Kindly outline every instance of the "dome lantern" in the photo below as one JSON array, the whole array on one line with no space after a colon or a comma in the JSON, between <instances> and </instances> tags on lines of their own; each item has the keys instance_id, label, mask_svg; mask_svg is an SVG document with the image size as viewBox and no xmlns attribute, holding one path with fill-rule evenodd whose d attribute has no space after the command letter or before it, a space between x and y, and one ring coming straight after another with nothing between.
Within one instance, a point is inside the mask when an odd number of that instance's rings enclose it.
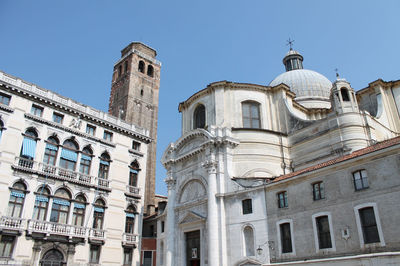
<instances>
[{"instance_id":1,"label":"dome lantern","mask_svg":"<svg viewBox=\"0 0 400 266\"><path fill-rule=\"evenodd\" d=\"M303 69L303 65L302 64L303 60L303 56L299 53L291 48L290 48L289 52L286 55L283 60L283 63L286 69L286 71L296 70L299 69Z\"/></svg>"}]
</instances>

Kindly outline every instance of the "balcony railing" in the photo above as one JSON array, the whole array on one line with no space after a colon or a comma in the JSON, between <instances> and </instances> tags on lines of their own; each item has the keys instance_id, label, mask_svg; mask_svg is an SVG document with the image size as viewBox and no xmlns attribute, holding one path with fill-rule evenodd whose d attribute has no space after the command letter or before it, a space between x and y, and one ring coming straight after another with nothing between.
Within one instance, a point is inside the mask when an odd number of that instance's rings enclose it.
<instances>
[{"instance_id":1,"label":"balcony railing","mask_svg":"<svg viewBox=\"0 0 400 266\"><path fill-rule=\"evenodd\" d=\"M105 230L101 229L99 229L91 228L90 231L89 238L93 240L100 240L104 241L105 239Z\"/></svg>"},{"instance_id":2,"label":"balcony railing","mask_svg":"<svg viewBox=\"0 0 400 266\"><path fill-rule=\"evenodd\" d=\"M101 178L92 176L82 173L67 169L52 165L37 162L26 158L20 157L16 157L15 164L14 162L14 167L24 170L31 171L35 171L43 175L47 176L51 176L65 180L74 182L89 186L96 186L104 188L110 188L110 181L106 179Z\"/></svg>"},{"instance_id":3,"label":"balcony railing","mask_svg":"<svg viewBox=\"0 0 400 266\"><path fill-rule=\"evenodd\" d=\"M17 218L13 217L2 216L0 219L0 228L5 229L14 230L18 230L18 231L26 229L25 228L25 219L21 218Z\"/></svg>"},{"instance_id":4,"label":"balcony railing","mask_svg":"<svg viewBox=\"0 0 400 266\"><path fill-rule=\"evenodd\" d=\"M47 235L58 235L72 237L85 238L87 237L87 233L89 229L85 227L71 225L51 222L46 221L30 220L29 219L27 230L30 235L32 232L39 233L43 233Z\"/></svg>"},{"instance_id":5,"label":"balcony railing","mask_svg":"<svg viewBox=\"0 0 400 266\"><path fill-rule=\"evenodd\" d=\"M137 234L125 233L123 235L123 244L128 245L136 245L138 244L139 236Z\"/></svg>"},{"instance_id":6,"label":"balcony railing","mask_svg":"<svg viewBox=\"0 0 400 266\"><path fill-rule=\"evenodd\" d=\"M128 185L126 186L127 192L127 193L132 194L140 195L140 188L135 186Z\"/></svg>"}]
</instances>

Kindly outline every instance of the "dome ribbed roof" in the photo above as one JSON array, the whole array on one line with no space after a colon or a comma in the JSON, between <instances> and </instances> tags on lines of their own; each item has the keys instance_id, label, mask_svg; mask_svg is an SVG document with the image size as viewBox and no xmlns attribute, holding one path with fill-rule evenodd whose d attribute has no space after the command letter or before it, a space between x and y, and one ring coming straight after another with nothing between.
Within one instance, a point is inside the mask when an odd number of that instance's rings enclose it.
<instances>
[{"instance_id":1,"label":"dome ribbed roof","mask_svg":"<svg viewBox=\"0 0 400 266\"><path fill-rule=\"evenodd\" d=\"M271 86L275 86L283 83L289 86L292 92L296 93L296 99L303 98L314 98L314 97L319 99L324 98L329 100L332 83L324 76L314 71L305 69L299 69L295 70L291 70L281 74L272 81L269 85Z\"/></svg>"}]
</instances>

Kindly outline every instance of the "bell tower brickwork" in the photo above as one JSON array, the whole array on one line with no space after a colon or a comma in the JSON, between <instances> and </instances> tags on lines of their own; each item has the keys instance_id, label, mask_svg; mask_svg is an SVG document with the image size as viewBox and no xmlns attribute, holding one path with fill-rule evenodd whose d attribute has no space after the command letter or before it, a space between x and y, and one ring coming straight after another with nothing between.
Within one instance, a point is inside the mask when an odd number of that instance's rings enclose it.
<instances>
[{"instance_id":1,"label":"bell tower brickwork","mask_svg":"<svg viewBox=\"0 0 400 266\"><path fill-rule=\"evenodd\" d=\"M154 211L155 201L156 146L157 140L158 99L159 95L161 63L156 58L157 54L155 50L139 42L134 42L125 47L121 52L121 57L114 66L109 104L109 113L124 120L149 130L150 136L152 140L148 147L146 171L146 182L144 204L145 208L144 212L149 215Z\"/></svg>"}]
</instances>

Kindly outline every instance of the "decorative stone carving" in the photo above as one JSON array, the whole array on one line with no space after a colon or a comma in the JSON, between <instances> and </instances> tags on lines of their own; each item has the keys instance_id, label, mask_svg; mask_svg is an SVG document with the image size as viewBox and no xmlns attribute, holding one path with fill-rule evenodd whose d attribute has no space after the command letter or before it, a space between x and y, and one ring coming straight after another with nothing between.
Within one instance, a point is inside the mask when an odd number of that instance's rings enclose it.
<instances>
[{"instance_id":1,"label":"decorative stone carving","mask_svg":"<svg viewBox=\"0 0 400 266\"><path fill-rule=\"evenodd\" d=\"M179 201L181 203L183 203L191 201L198 199L200 199L206 196L206 192L205 188L202 183L197 180L193 180L188 183L183 187Z\"/></svg>"},{"instance_id":2,"label":"decorative stone carving","mask_svg":"<svg viewBox=\"0 0 400 266\"><path fill-rule=\"evenodd\" d=\"M202 167L203 167L211 174L215 174L217 169L217 164L218 164L216 160L206 160L206 161L202 163Z\"/></svg>"}]
</instances>

